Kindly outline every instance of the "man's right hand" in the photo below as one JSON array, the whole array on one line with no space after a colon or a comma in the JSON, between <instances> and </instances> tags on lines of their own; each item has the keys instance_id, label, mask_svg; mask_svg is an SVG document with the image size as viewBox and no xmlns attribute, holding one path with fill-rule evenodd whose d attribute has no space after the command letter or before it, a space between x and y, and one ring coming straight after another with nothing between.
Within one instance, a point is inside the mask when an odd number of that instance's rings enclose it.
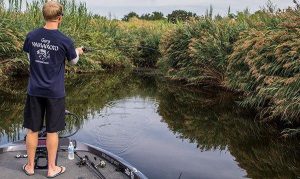
<instances>
[{"instance_id":1,"label":"man's right hand","mask_svg":"<svg viewBox=\"0 0 300 179\"><path fill-rule=\"evenodd\" d=\"M84 53L83 48L84 47L80 47L75 49L78 50L79 55L82 55Z\"/></svg>"}]
</instances>

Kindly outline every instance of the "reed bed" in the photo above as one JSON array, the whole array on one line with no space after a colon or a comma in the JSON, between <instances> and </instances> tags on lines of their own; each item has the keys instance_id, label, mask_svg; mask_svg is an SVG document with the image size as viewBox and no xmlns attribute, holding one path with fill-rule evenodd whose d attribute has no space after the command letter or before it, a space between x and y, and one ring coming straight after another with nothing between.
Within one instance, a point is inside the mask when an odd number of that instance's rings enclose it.
<instances>
[{"instance_id":1,"label":"reed bed","mask_svg":"<svg viewBox=\"0 0 300 179\"><path fill-rule=\"evenodd\" d=\"M192 21L187 24L183 24L176 28L168 31L162 38L160 46L163 56L160 63L164 66L165 65L170 66L166 72L167 75L172 78L186 81L190 84L199 85L222 86L224 81L224 75L226 68L225 69L227 62L226 57L232 50L233 42L237 38L240 31L245 28L242 24L237 23L233 20L229 19L225 19L221 21L214 21L208 18L203 18L196 21Z\"/></svg>"},{"instance_id":2,"label":"reed bed","mask_svg":"<svg viewBox=\"0 0 300 179\"><path fill-rule=\"evenodd\" d=\"M92 47L95 49L108 49L104 51L98 51L82 56L81 60L79 64L80 68L74 67L69 67L68 71L75 71L90 72L106 68L119 67L124 67L130 65L130 62L126 56L122 55L120 51L114 48L115 44L114 40L111 35L111 30L117 26L117 22L107 20L106 18L94 15L88 11L84 3L77 4L73 1L62 0L60 1L64 6L64 20L60 28L62 32L71 37L75 42L76 46L83 46ZM22 51L22 47L25 36L28 32L36 28L43 26L44 22L41 12L41 8L44 3L44 0L35 1L26 5L25 10L21 11L22 7L21 8L22 0L15 0L13 1L9 1L9 7L1 8L0 13L1 22L0 23L0 65L6 63L8 59L13 59L17 58L26 61L26 57Z\"/></svg>"},{"instance_id":3,"label":"reed bed","mask_svg":"<svg viewBox=\"0 0 300 179\"><path fill-rule=\"evenodd\" d=\"M131 59L134 66L139 67L145 67L152 68L156 67L156 63L161 56L159 49L160 40L165 31L175 26L164 21L148 21L142 20L135 18L133 18L128 21L130 22L119 21L117 27L119 30L114 39L117 46L124 47L120 49L124 55Z\"/></svg>"},{"instance_id":4,"label":"reed bed","mask_svg":"<svg viewBox=\"0 0 300 179\"><path fill-rule=\"evenodd\" d=\"M299 123L300 95L299 91L300 83L300 43L299 39L300 31L300 15L299 11L289 10L285 12L277 15L281 18L281 22L274 29L266 28L262 30L251 28L241 33L239 39L234 45L233 53L229 55L227 68L228 84L229 87L238 89L246 92L247 96L240 104L247 107L257 108L260 112L260 117L269 120L279 118L289 121L295 120Z\"/></svg>"},{"instance_id":5,"label":"reed bed","mask_svg":"<svg viewBox=\"0 0 300 179\"><path fill-rule=\"evenodd\" d=\"M289 9L278 11L272 13L265 10L259 11L253 14L245 13L239 13L233 18L225 17L221 19L213 19L205 17L198 20L179 25L174 29L167 31L162 37L160 46L162 57L158 63L169 78L176 80L184 81L188 84L203 87L218 87L232 91L241 92L245 95L238 103L243 107L255 109L259 112L257 118L266 121L283 121L284 125L299 124L300 114L300 95L299 91L300 83L300 72L299 68L300 58L299 50L300 46L299 41L300 13L299 9L289 8Z\"/></svg>"}]
</instances>

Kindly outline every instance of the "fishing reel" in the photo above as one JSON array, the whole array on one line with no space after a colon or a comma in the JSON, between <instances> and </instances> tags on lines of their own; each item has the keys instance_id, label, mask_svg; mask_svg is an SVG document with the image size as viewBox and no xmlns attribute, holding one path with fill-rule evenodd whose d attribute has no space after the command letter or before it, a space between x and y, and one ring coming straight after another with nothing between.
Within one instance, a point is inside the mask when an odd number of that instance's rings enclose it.
<instances>
[{"instance_id":1,"label":"fishing reel","mask_svg":"<svg viewBox=\"0 0 300 179\"><path fill-rule=\"evenodd\" d=\"M80 157L77 153L76 151L75 154L75 155L79 157L80 161L75 164L78 165L80 167L88 165L90 163L92 167L96 168L94 169L105 168L106 166L106 162L103 160L98 159L101 161L97 164L94 163L97 161L97 157L94 157L95 162L92 162L86 154L84 157Z\"/></svg>"},{"instance_id":2,"label":"fishing reel","mask_svg":"<svg viewBox=\"0 0 300 179\"><path fill-rule=\"evenodd\" d=\"M101 160L99 164L96 165L96 169L97 168L101 167L99 168L105 168L106 166L106 162L102 160Z\"/></svg>"},{"instance_id":3,"label":"fishing reel","mask_svg":"<svg viewBox=\"0 0 300 179\"><path fill-rule=\"evenodd\" d=\"M95 51L91 48L87 47L82 47L83 52L86 52L84 53Z\"/></svg>"}]
</instances>

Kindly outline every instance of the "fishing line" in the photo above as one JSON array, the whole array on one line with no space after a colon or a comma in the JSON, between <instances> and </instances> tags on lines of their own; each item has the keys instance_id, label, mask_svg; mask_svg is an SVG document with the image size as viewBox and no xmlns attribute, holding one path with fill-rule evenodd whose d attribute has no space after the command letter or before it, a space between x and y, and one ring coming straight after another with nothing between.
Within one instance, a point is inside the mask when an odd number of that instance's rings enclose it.
<instances>
[{"instance_id":1,"label":"fishing line","mask_svg":"<svg viewBox=\"0 0 300 179\"><path fill-rule=\"evenodd\" d=\"M86 52L101 51L116 49L126 49L135 48L139 51L143 50L141 49L146 49L154 51L159 52L159 50L151 47L145 46L117 46L113 47L99 48L83 47L83 51Z\"/></svg>"},{"instance_id":2,"label":"fishing line","mask_svg":"<svg viewBox=\"0 0 300 179\"><path fill-rule=\"evenodd\" d=\"M65 116L72 116L74 121L75 118L75 125L79 123L80 122L80 118L75 114L70 112L71 111L65 110ZM76 127L76 130L72 133L68 135L62 135L61 132L58 132L59 136L60 139L64 138L68 138L74 136L80 129L80 127ZM41 137L46 137L47 135L46 127L44 125L42 129L39 133L38 136Z\"/></svg>"},{"instance_id":3,"label":"fishing line","mask_svg":"<svg viewBox=\"0 0 300 179\"><path fill-rule=\"evenodd\" d=\"M67 116L68 115L73 117L74 120L75 118L75 125L79 123L80 121L79 117L75 114L70 112L71 111L65 110L65 115ZM59 138L68 138L74 136L80 129L80 127L76 127L76 130L72 133L68 135L62 136L64 135L59 136Z\"/></svg>"}]
</instances>

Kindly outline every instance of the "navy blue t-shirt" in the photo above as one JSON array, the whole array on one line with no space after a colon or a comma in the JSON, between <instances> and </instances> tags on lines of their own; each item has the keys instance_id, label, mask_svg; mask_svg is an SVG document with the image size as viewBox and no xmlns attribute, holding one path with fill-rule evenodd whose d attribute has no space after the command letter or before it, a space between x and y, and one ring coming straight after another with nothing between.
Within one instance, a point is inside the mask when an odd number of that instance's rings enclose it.
<instances>
[{"instance_id":1,"label":"navy blue t-shirt","mask_svg":"<svg viewBox=\"0 0 300 179\"><path fill-rule=\"evenodd\" d=\"M32 96L44 97L51 98L61 98L65 96L64 73L65 75L65 59L69 60L75 59L77 56L74 45L73 41L58 30L51 30L43 28L40 28L33 31L29 32L24 43L23 50L29 54L30 60L30 74L28 88L28 94Z\"/></svg>"}]
</instances>

